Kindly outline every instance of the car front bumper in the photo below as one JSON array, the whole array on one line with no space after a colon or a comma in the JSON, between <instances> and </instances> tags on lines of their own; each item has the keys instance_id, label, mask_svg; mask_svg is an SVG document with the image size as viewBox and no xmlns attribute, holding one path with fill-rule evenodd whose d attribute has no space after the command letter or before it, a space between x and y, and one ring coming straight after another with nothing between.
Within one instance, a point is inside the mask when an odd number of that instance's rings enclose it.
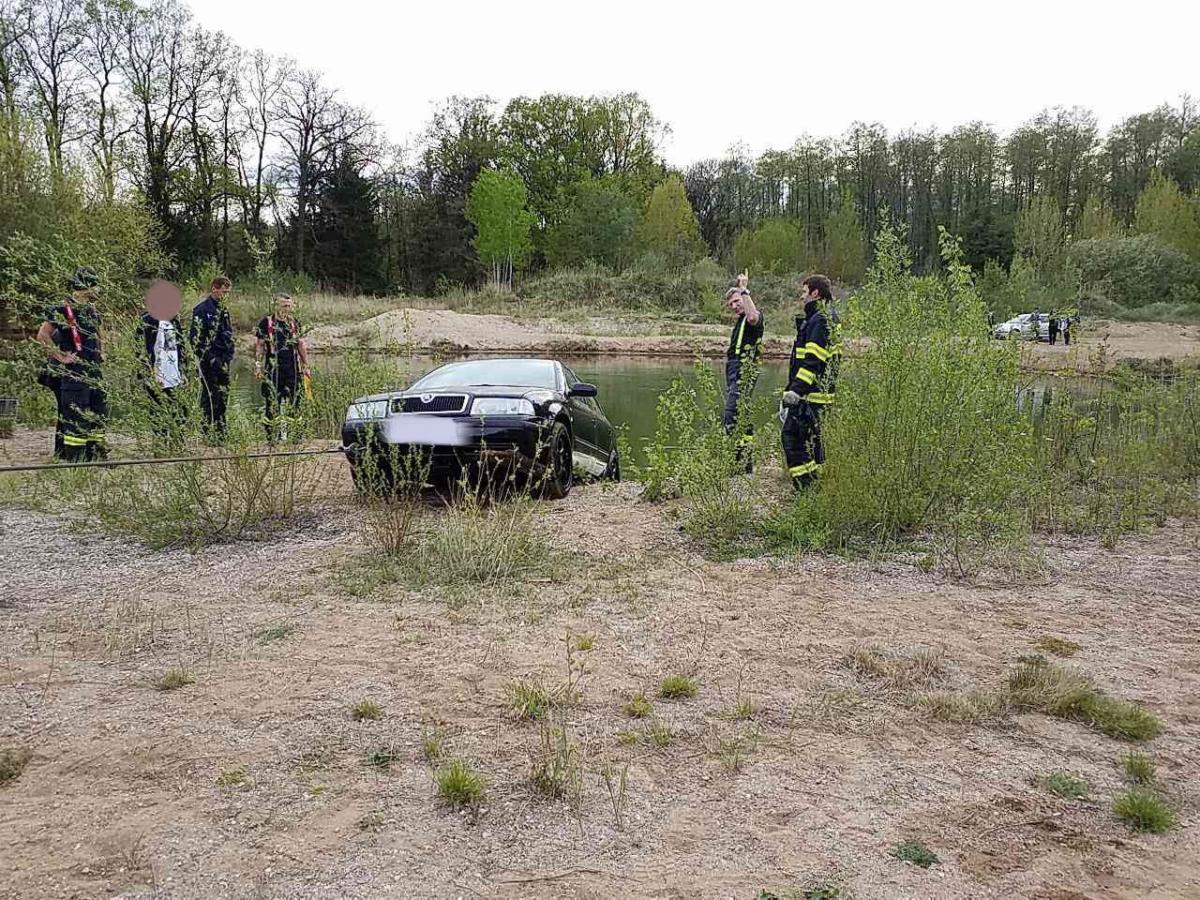
<instances>
[{"instance_id":1,"label":"car front bumper","mask_svg":"<svg viewBox=\"0 0 1200 900\"><path fill-rule=\"evenodd\" d=\"M401 414L378 420L345 422L342 432L342 442L345 453L352 466L373 465L391 473L401 467L412 471L425 470L429 480L456 477L474 462L493 461L530 469L538 464L551 422L538 416L448 416Z\"/></svg>"}]
</instances>

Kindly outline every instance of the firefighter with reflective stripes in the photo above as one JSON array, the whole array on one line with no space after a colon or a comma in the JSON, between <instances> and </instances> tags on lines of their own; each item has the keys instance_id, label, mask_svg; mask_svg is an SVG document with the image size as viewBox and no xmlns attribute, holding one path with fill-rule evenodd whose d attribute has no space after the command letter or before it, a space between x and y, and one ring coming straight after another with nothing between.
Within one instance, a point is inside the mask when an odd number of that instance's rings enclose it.
<instances>
[{"instance_id":1,"label":"firefighter with reflective stripes","mask_svg":"<svg viewBox=\"0 0 1200 900\"><path fill-rule=\"evenodd\" d=\"M805 488L815 480L824 461L824 451L821 440L820 418L827 406L833 402L836 361L839 350L835 335L838 328L830 303L832 299L831 281L825 276L813 275L802 281L804 313L796 318L797 334L789 363L788 384L781 404L782 442L788 472L797 490Z\"/></svg>"},{"instance_id":2,"label":"firefighter with reflective stripes","mask_svg":"<svg viewBox=\"0 0 1200 900\"><path fill-rule=\"evenodd\" d=\"M102 349L100 335L100 316L97 308L99 277L93 269L80 266L69 281L70 294L61 304L50 308L37 334L37 340L48 348L49 359L43 383L55 390L58 412L54 453L66 461L88 461L102 459L106 455L105 430L108 408L101 375Z\"/></svg>"},{"instance_id":3,"label":"firefighter with reflective stripes","mask_svg":"<svg viewBox=\"0 0 1200 900\"><path fill-rule=\"evenodd\" d=\"M737 315L731 335L726 364L726 396L722 419L725 433L731 436L738 427L739 419L744 419L737 446L738 459L745 463L747 472L752 470L751 450L754 430L746 409L758 378L761 345L764 329L763 315L753 302L739 275L739 285L726 292L726 303Z\"/></svg>"}]
</instances>

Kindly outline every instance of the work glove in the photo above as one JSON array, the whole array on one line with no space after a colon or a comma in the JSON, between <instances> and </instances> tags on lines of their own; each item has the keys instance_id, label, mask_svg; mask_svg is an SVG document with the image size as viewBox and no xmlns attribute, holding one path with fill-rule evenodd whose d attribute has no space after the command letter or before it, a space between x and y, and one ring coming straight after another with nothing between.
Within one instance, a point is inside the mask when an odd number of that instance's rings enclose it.
<instances>
[{"instance_id":1,"label":"work glove","mask_svg":"<svg viewBox=\"0 0 1200 900\"><path fill-rule=\"evenodd\" d=\"M788 390L782 395L782 402L784 406L793 407L798 405L801 401L801 396L794 391Z\"/></svg>"}]
</instances>

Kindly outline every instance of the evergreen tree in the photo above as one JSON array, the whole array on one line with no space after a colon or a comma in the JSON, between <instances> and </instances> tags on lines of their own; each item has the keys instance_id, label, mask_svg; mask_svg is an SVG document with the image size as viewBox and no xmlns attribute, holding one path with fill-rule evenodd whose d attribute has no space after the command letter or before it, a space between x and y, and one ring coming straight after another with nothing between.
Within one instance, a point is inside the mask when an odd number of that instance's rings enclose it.
<instances>
[{"instance_id":1,"label":"evergreen tree","mask_svg":"<svg viewBox=\"0 0 1200 900\"><path fill-rule=\"evenodd\" d=\"M330 171L320 183L311 218L313 245L312 258L314 274L319 281L331 288L353 292L374 293L385 289L380 265L381 244L376 223L376 202L374 186L364 173L364 167L350 148L345 148Z\"/></svg>"}]
</instances>

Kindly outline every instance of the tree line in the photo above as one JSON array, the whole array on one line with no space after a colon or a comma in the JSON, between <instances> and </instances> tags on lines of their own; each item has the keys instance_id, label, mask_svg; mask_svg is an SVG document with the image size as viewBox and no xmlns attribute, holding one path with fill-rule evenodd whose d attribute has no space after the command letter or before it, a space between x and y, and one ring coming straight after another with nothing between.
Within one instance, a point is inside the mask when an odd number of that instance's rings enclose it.
<instances>
[{"instance_id":1,"label":"tree line","mask_svg":"<svg viewBox=\"0 0 1200 900\"><path fill-rule=\"evenodd\" d=\"M85 255L117 282L160 272L179 277L205 270L277 280L289 273L339 291L434 293L455 285L510 284L516 272L594 264L618 271L640 260L672 268L708 255L724 266L789 271L820 267L850 281L861 277L883 220L903 226L914 266L929 271L938 265L938 226L962 237L967 261L981 273L989 262L1006 270L1035 253L1055 255L1080 238L1111 239L1139 226L1139 198L1162 184L1177 192L1175 232L1199 222L1200 116L1191 98L1128 118L1103 135L1093 114L1080 108L1044 110L1007 136L982 123L890 134L879 124L857 123L839 138L802 137L793 147L752 156L740 148L676 171L662 157L668 127L639 95L519 97L502 106L487 98L453 97L440 104L411 147L392 144L371 116L295 61L239 47L224 34L199 27L180 0L0 0L0 288L11 297L49 292L56 275Z\"/></svg>"}]
</instances>

